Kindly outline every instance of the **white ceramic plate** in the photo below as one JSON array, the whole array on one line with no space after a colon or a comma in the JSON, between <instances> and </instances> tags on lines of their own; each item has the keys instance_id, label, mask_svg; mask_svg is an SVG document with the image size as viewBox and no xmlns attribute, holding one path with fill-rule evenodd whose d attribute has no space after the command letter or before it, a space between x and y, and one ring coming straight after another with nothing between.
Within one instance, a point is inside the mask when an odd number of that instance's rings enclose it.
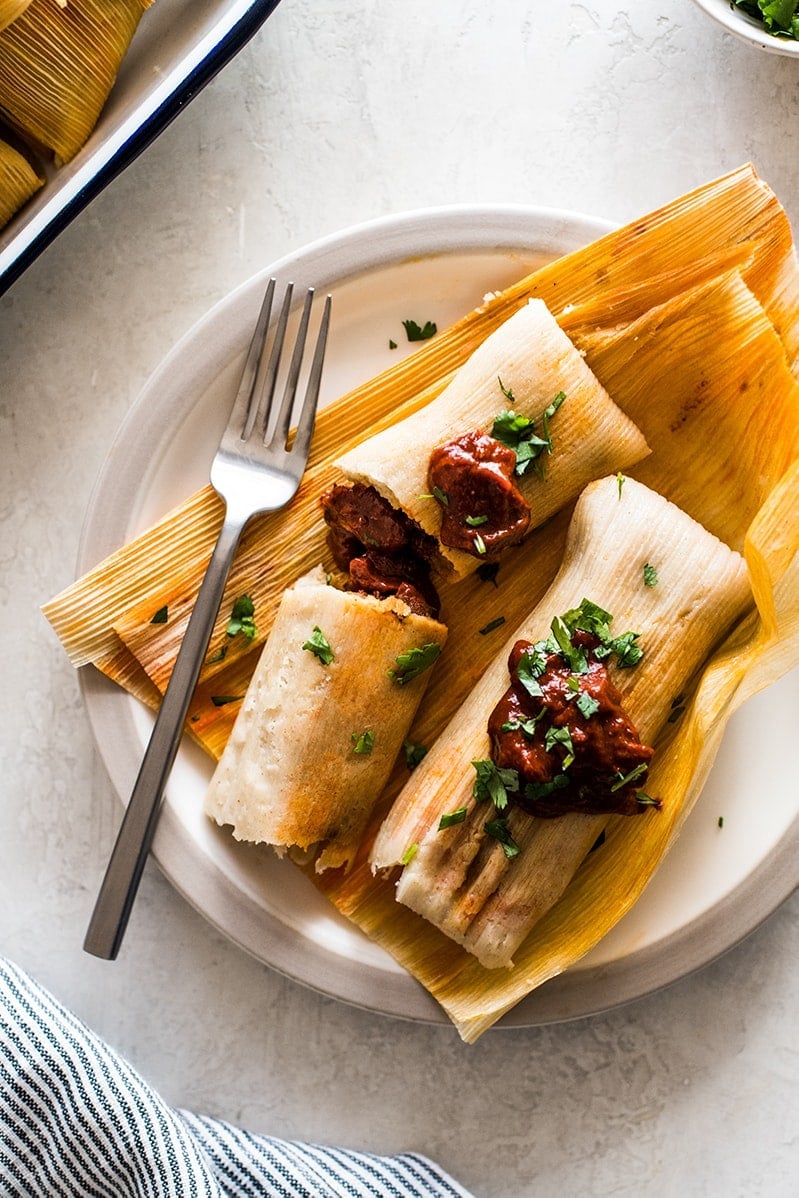
<instances>
[{"instance_id":1,"label":"white ceramic plate","mask_svg":"<svg viewBox=\"0 0 799 1198\"><path fill-rule=\"evenodd\" d=\"M544 261L584 244L610 227L585 217L527 207L439 209L382 219L318 243L275 264L220 303L175 347L140 395L116 439L95 490L85 524L78 566L81 574L207 481L207 469L227 414L266 276L334 292L334 315L322 396L327 402L408 353L401 320L435 320L442 328L477 305L487 291L504 287ZM680 839L636 908L581 964L532 994L504 1019L504 1025L532 1025L589 1015L651 992L709 961L749 932L791 892L799 878L799 795L783 781L799 774L799 750L794 732L799 714L799 678L794 675L755 700L732 723L710 781ZM212 924L262 962L328 995L389 1015L434 1022L447 1022L432 998L388 956L341 918L295 868L268 851L241 846L202 816L202 799L212 765L194 745L181 748L154 846L154 855L170 881ZM99 749L118 794L126 801L153 721L141 705L89 667L82 675L86 706ZM763 744L778 746L780 753L763 753Z\"/></svg>"}]
</instances>

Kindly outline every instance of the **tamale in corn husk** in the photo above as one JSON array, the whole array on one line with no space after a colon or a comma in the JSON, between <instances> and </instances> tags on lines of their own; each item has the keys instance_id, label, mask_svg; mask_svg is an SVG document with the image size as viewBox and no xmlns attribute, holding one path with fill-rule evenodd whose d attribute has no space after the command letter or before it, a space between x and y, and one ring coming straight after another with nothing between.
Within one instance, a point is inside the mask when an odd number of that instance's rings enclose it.
<instances>
[{"instance_id":1,"label":"tamale in corn husk","mask_svg":"<svg viewBox=\"0 0 799 1198\"><path fill-rule=\"evenodd\" d=\"M222 751L236 712L210 703L214 693L236 694L253 670L283 589L325 556L317 496L339 478L332 462L363 437L395 422L435 397L485 336L532 296L542 297L615 401L641 427L653 451L641 478L735 548L744 545L757 607L700 673L691 705L655 766L649 784L664 803L657 819L613 821L602 849L590 855L559 900L519 948L512 971L488 971L420 917L396 904L393 883L373 878L367 858L380 819L408 775L399 765L347 878L328 873L313 881L335 906L395 956L438 999L465 1040L473 1040L532 989L580 959L635 902L700 790L730 715L738 704L799 661L795 515L799 472L790 462L799 420L795 370L799 348L799 279L789 223L777 199L750 166L742 168L521 279L382 375L319 413L310 466L298 499L287 511L251 524L221 609L214 644L224 637L231 604L243 590L252 594L260 617L253 646L234 648L223 661L207 664L192 707L190 730L215 758ZM221 503L207 487L46 605L45 611L75 665L92 663L152 705L165 683L221 519ZM514 628L540 599L561 565L569 512L565 512L535 534L501 566L496 587L472 577L442 592L443 618L451 631L410 737L430 745L496 655L497 638L479 633L497 616ZM722 302L708 337L680 317L705 300L711 285ZM716 413L729 415L708 438L701 402L712 374ZM757 473L736 469L743 433L748 454L756 451ZM151 625L152 614L167 602L171 610L167 625ZM713 465L716 453L726 454L729 470L720 474ZM650 314L660 308L673 317L662 325ZM683 355L684 329L691 328L691 353ZM264 564L276 560L280 569L273 576ZM748 396L746 416L736 413Z\"/></svg>"},{"instance_id":2,"label":"tamale in corn husk","mask_svg":"<svg viewBox=\"0 0 799 1198\"><path fill-rule=\"evenodd\" d=\"M0 32L0 112L21 137L41 152L52 152L57 163L68 162L84 144L94 128L147 3L143 0L68 0L67 4L52 0L31 0Z\"/></svg>"},{"instance_id":3,"label":"tamale in corn husk","mask_svg":"<svg viewBox=\"0 0 799 1198\"><path fill-rule=\"evenodd\" d=\"M205 812L219 824L230 826L236 839L271 845L279 851L316 849L316 871L345 866L355 855L374 806L383 791L430 676L429 668L402 674L402 659L435 661L446 638L446 629L437 620L413 612L404 601L341 590L328 583L320 570L303 577L284 593L277 616L205 799Z\"/></svg>"},{"instance_id":4,"label":"tamale in corn husk","mask_svg":"<svg viewBox=\"0 0 799 1198\"><path fill-rule=\"evenodd\" d=\"M560 896L609 820L607 815L575 813L541 819L512 804L506 823L518 853L510 859L500 842L485 829L492 816L474 796L475 763L492 757L487 718L508 687L508 658L514 642L546 639L553 618L577 607L585 597L612 615L614 635L633 629L644 657L632 667L609 666L610 676L643 743L657 747L677 696L685 696L695 670L752 602L744 560L661 496L633 480L609 477L585 489L572 515L563 562L553 583L530 616L517 628L401 792L377 835L370 859L375 869L400 865L412 844L416 850L397 882L397 898L469 950L489 969L510 965L518 945ZM439 831L439 819L455 809L467 813L462 821ZM645 564L655 570L656 585L646 586L643 573ZM651 807L630 820L659 818Z\"/></svg>"},{"instance_id":5,"label":"tamale in corn husk","mask_svg":"<svg viewBox=\"0 0 799 1198\"><path fill-rule=\"evenodd\" d=\"M0 229L4 226L16 213L44 184L44 180L24 155L21 154L6 142L0 141Z\"/></svg>"},{"instance_id":6,"label":"tamale in corn husk","mask_svg":"<svg viewBox=\"0 0 799 1198\"><path fill-rule=\"evenodd\" d=\"M0 32L19 17L29 6L32 0L0 0Z\"/></svg>"},{"instance_id":7,"label":"tamale in corn husk","mask_svg":"<svg viewBox=\"0 0 799 1198\"><path fill-rule=\"evenodd\" d=\"M479 537L483 551L465 550L446 540L444 529L452 498L437 499L428 474L432 452L466 434L490 433L498 415L532 421L540 456L513 482L530 509L528 531L535 530L573 500L588 482L642 460L650 451L640 431L616 405L541 300L532 299L489 335L457 372L441 395L405 420L355 446L336 463L349 480L372 487L424 531L436 545L439 568L456 580L476 571L489 553L481 536L491 526L489 514L481 516L485 523L466 532L466 539ZM481 515L474 485L469 487L470 518Z\"/></svg>"}]
</instances>

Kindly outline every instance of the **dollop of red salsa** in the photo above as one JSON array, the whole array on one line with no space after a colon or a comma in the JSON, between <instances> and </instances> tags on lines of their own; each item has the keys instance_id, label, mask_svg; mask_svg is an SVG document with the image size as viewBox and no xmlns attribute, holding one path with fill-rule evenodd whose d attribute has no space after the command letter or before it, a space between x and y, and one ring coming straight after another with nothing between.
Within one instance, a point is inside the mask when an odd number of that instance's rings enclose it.
<instances>
[{"instance_id":1,"label":"dollop of red salsa","mask_svg":"<svg viewBox=\"0 0 799 1198\"><path fill-rule=\"evenodd\" d=\"M571 627L559 620L556 636L538 643L517 641L509 657L510 686L490 716L488 725L493 763L506 779L518 777L518 785L508 786L508 798L536 816L550 818L569 812L633 815L660 803L640 791L654 749L641 743L638 732L623 707L622 696L610 676L607 663L613 654L621 667L633 665L642 656L633 633L615 639L591 629L592 618L581 621L590 627ZM608 615L584 600L587 610ZM607 629L610 617L600 625Z\"/></svg>"},{"instance_id":2,"label":"dollop of red salsa","mask_svg":"<svg viewBox=\"0 0 799 1198\"><path fill-rule=\"evenodd\" d=\"M490 558L506 547L522 540L529 527L531 516L530 508L513 480L518 458L514 450L486 433L471 431L437 448L431 454L428 472L428 486L442 506L442 524L439 537L443 544L478 556Z\"/></svg>"}]
</instances>

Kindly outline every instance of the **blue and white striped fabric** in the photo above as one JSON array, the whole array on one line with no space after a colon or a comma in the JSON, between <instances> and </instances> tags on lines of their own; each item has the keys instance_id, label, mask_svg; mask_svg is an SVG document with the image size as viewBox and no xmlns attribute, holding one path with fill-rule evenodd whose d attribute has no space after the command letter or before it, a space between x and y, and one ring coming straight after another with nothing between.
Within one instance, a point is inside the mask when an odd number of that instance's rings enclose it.
<instances>
[{"instance_id":1,"label":"blue and white striped fabric","mask_svg":"<svg viewBox=\"0 0 799 1198\"><path fill-rule=\"evenodd\" d=\"M169 1108L136 1071L18 967L0 959L0 1194L6 1198L273 1198L469 1198L468 1193L427 1158L413 1153L385 1157L253 1135L220 1121Z\"/></svg>"}]
</instances>

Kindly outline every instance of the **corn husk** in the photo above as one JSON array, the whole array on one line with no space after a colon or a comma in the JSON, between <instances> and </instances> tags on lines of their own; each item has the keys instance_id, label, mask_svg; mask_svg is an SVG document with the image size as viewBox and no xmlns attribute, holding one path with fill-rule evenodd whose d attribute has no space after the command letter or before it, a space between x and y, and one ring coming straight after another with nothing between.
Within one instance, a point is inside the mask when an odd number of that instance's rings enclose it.
<instances>
[{"instance_id":1,"label":"corn husk","mask_svg":"<svg viewBox=\"0 0 799 1198\"><path fill-rule=\"evenodd\" d=\"M0 227L1 229L44 183L44 179L31 164L26 157L4 142L0 140Z\"/></svg>"},{"instance_id":2,"label":"corn husk","mask_svg":"<svg viewBox=\"0 0 799 1198\"><path fill-rule=\"evenodd\" d=\"M244 591L255 597L259 633L250 651L231 650L223 663L207 664L192 706L190 730L215 758L221 752L236 713L210 704L213 693L232 693L250 674L283 589L325 556L317 496L338 477L331 462L361 437L395 422L439 393L475 346L532 295L543 298L618 404L642 429L653 450L643 479L733 546L744 546L757 607L702 671L687 716L658 762L653 784L664 801L663 819L619 822L516 954L512 972L483 970L466 952L395 901L392 882L373 878L367 856L383 810L377 813L349 876L324 875L314 881L338 908L397 958L437 997L465 1040L473 1040L531 990L578 960L622 917L642 891L701 788L730 715L742 701L799 661L796 510L799 472L791 459L799 422L796 371L799 354L799 278L790 227L778 200L751 167L743 167L518 281L399 364L320 413L304 487L290 509L252 524L239 555L214 634L221 639L233 599ZM136 541L120 550L45 606L45 612L75 665L91 662L151 705L164 686L221 519L221 504L206 487ZM451 633L410 736L429 745L492 661L499 639L479 631L500 615L513 628L538 601L560 566L569 515L567 510L534 535L502 565L496 588L473 577L442 591L443 617ZM724 299L706 342L686 315L711 294ZM716 426L710 439L700 398L709 387L703 353L713 351ZM737 469L743 431L748 455L756 445L756 473ZM387 808L407 775L400 765L383 798ZM152 614L169 603L168 624L151 625ZM713 462L723 451L730 471L719 474ZM691 328L692 353L683 355L685 328ZM662 324L653 314L659 309L670 317ZM672 415L657 424L660 408Z\"/></svg>"},{"instance_id":3,"label":"corn husk","mask_svg":"<svg viewBox=\"0 0 799 1198\"><path fill-rule=\"evenodd\" d=\"M0 0L0 32L14 21L29 7L31 0Z\"/></svg>"},{"instance_id":4,"label":"corn husk","mask_svg":"<svg viewBox=\"0 0 799 1198\"><path fill-rule=\"evenodd\" d=\"M68 162L88 139L102 110L146 4L141 0L68 0L68 4L50 0L32 0L0 30L0 110L8 123L32 146L43 152L52 152L58 164Z\"/></svg>"}]
</instances>

